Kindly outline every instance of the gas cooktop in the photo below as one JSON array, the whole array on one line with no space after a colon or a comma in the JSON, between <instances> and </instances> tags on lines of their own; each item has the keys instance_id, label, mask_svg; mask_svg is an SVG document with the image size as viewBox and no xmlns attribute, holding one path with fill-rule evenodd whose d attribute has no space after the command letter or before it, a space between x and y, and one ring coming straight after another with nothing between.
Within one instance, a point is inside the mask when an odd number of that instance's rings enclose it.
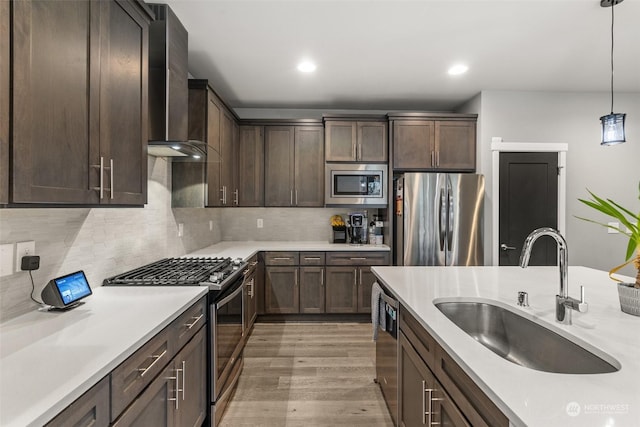
<instances>
[{"instance_id":1,"label":"gas cooktop","mask_svg":"<svg viewBox=\"0 0 640 427\"><path fill-rule=\"evenodd\" d=\"M200 257L196 258L167 258L112 277L104 280L102 285L147 286L208 286L212 289L220 289L231 277L235 277L240 268L245 264L243 260L239 259L215 257Z\"/></svg>"}]
</instances>

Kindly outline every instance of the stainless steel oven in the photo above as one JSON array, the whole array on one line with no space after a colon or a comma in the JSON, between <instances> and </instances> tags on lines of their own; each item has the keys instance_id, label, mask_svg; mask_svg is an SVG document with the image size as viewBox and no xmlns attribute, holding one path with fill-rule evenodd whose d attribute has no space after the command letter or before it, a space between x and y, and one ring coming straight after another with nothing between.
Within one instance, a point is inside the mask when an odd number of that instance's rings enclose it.
<instances>
[{"instance_id":1,"label":"stainless steel oven","mask_svg":"<svg viewBox=\"0 0 640 427\"><path fill-rule=\"evenodd\" d=\"M242 274L238 274L231 284L222 292L211 296L210 312L211 326L210 330L212 347L211 356L211 397L212 402L210 415L212 426L217 426L232 395L241 372L244 361L242 355L242 351L244 347L246 326L245 321L244 293L245 283L248 279L248 273L250 269L245 269Z\"/></svg>"},{"instance_id":2,"label":"stainless steel oven","mask_svg":"<svg viewBox=\"0 0 640 427\"><path fill-rule=\"evenodd\" d=\"M208 396L210 403L210 415L204 425L218 425L228 401L232 394L243 366L242 351L244 343L245 325L244 321L243 292L247 263L240 259L222 258L168 258L104 280L104 285L135 286L205 286L209 287L208 300L209 305L208 338Z\"/></svg>"},{"instance_id":3,"label":"stainless steel oven","mask_svg":"<svg viewBox=\"0 0 640 427\"><path fill-rule=\"evenodd\" d=\"M387 207L387 198L388 167L384 164L359 164L327 163L325 167L325 204L329 206L334 205L353 205L357 206L364 205L371 207Z\"/></svg>"}]
</instances>

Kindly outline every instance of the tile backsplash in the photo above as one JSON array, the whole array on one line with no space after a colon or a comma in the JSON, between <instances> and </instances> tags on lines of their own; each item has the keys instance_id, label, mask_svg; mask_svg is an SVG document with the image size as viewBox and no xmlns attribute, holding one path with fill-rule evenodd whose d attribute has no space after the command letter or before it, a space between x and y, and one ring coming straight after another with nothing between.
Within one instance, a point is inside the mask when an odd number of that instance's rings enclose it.
<instances>
[{"instance_id":1,"label":"tile backsplash","mask_svg":"<svg viewBox=\"0 0 640 427\"><path fill-rule=\"evenodd\" d=\"M12 243L33 240L36 246L35 254L41 256L40 269L33 272L37 300L43 286L52 278L78 270L84 270L92 287L100 286L104 278L165 257L176 256L213 244L222 239L217 217L219 209L172 209L170 188L171 164L163 158L149 157L148 204L143 208L17 208L0 209L0 243ZM0 322L33 309L36 305L30 300L31 284L28 273L20 271L0 279ZM178 223L184 224L184 237L178 237ZM211 220L214 228L209 230Z\"/></svg>"},{"instance_id":2,"label":"tile backsplash","mask_svg":"<svg viewBox=\"0 0 640 427\"><path fill-rule=\"evenodd\" d=\"M35 296L39 300L40 290L50 279L79 270L84 270L92 287L102 286L102 279L166 257L179 256L221 241L331 241L330 217L335 214L346 214L350 208L171 208L171 163L163 158L149 157L148 204L143 208L14 208L0 209L0 244L13 244L24 241L35 241L35 254L41 257L39 270L32 272L35 284ZM0 322L34 309L37 305L30 300L31 284L28 273L20 271L0 279ZM178 238L178 224L183 224L183 236ZM257 228L257 219L262 219L263 227Z\"/></svg>"}]
</instances>

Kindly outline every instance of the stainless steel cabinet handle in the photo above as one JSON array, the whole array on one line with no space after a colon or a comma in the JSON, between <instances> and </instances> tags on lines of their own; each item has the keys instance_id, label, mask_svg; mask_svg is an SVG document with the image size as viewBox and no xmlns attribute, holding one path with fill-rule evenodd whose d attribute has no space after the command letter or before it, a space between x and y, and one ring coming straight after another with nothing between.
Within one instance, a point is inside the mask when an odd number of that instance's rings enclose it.
<instances>
[{"instance_id":1,"label":"stainless steel cabinet handle","mask_svg":"<svg viewBox=\"0 0 640 427\"><path fill-rule=\"evenodd\" d=\"M193 322L189 324L185 324L188 330L192 329L194 325L198 323L200 319L204 316L204 313L196 317L191 317L195 320Z\"/></svg>"},{"instance_id":2,"label":"stainless steel cabinet handle","mask_svg":"<svg viewBox=\"0 0 640 427\"><path fill-rule=\"evenodd\" d=\"M295 193L295 204L297 207L298 203L298 191L296 188Z\"/></svg>"},{"instance_id":3,"label":"stainless steel cabinet handle","mask_svg":"<svg viewBox=\"0 0 640 427\"><path fill-rule=\"evenodd\" d=\"M322 268L321 271L321 283L320 281L321 286L324 286L324 268Z\"/></svg>"},{"instance_id":4,"label":"stainless steel cabinet handle","mask_svg":"<svg viewBox=\"0 0 640 427\"><path fill-rule=\"evenodd\" d=\"M304 259L307 260L320 260L320 257L306 257L305 255Z\"/></svg>"},{"instance_id":5,"label":"stainless steel cabinet handle","mask_svg":"<svg viewBox=\"0 0 640 427\"><path fill-rule=\"evenodd\" d=\"M290 260L293 258L289 257L275 257L271 259L275 260Z\"/></svg>"},{"instance_id":6,"label":"stainless steel cabinet handle","mask_svg":"<svg viewBox=\"0 0 640 427\"><path fill-rule=\"evenodd\" d=\"M291 188L290 193L290 204L292 207L293 203L293 191Z\"/></svg>"},{"instance_id":7,"label":"stainless steel cabinet handle","mask_svg":"<svg viewBox=\"0 0 640 427\"><path fill-rule=\"evenodd\" d=\"M104 170L104 157L101 156L100 159L100 200L102 200L104 196L104 174L103 176Z\"/></svg>"},{"instance_id":8,"label":"stainless steel cabinet handle","mask_svg":"<svg viewBox=\"0 0 640 427\"><path fill-rule=\"evenodd\" d=\"M358 160L362 160L362 144L360 143L358 143L358 158L357 158Z\"/></svg>"},{"instance_id":9,"label":"stainless steel cabinet handle","mask_svg":"<svg viewBox=\"0 0 640 427\"><path fill-rule=\"evenodd\" d=\"M500 248L502 251L515 250L516 248L508 245L504 243L503 242L500 246Z\"/></svg>"},{"instance_id":10,"label":"stainless steel cabinet handle","mask_svg":"<svg viewBox=\"0 0 640 427\"><path fill-rule=\"evenodd\" d=\"M361 285L363 284L362 275L362 271L363 273L362 269L359 269L359 284Z\"/></svg>"},{"instance_id":11,"label":"stainless steel cabinet handle","mask_svg":"<svg viewBox=\"0 0 640 427\"><path fill-rule=\"evenodd\" d=\"M440 165L440 160L439 151L436 151L436 167L439 167Z\"/></svg>"},{"instance_id":12,"label":"stainless steel cabinet handle","mask_svg":"<svg viewBox=\"0 0 640 427\"><path fill-rule=\"evenodd\" d=\"M185 393L186 387L185 387L186 367L186 361L183 360L182 363L182 399L184 402L185 398Z\"/></svg>"},{"instance_id":13,"label":"stainless steel cabinet handle","mask_svg":"<svg viewBox=\"0 0 640 427\"><path fill-rule=\"evenodd\" d=\"M434 167L435 167L435 152L433 151L431 151L431 166Z\"/></svg>"},{"instance_id":14,"label":"stainless steel cabinet handle","mask_svg":"<svg viewBox=\"0 0 640 427\"><path fill-rule=\"evenodd\" d=\"M235 189L234 194L234 204L237 205L239 204L239 190L237 189Z\"/></svg>"},{"instance_id":15,"label":"stainless steel cabinet handle","mask_svg":"<svg viewBox=\"0 0 640 427\"><path fill-rule=\"evenodd\" d=\"M365 260L368 258L364 257L351 257L350 260Z\"/></svg>"},{"instance_id":16,"label":"stainless steel cabinet handle","mask_svg":"<svg viewBox=\"0 0 640 427\"><path fill-rule=\"evenodd\" d=\"M176 376L172 377L168 377L165 379L170 380L174 380L176 381L175 385L175 389L176 393L175 398L169 398L166 400L170 401L174 401L175 402L175 406L174 406L176 410L179 409L179 386L178 384L179 380L178 375L179 369L176 369Z\"/></svg>"},{"instance_id":17,"label":"stainless steel cabinet handle","mask_svg":"<svg viewBox=\"0 0 640 427\"><path fill-rule=\"evenodd\" d=\"M357 268L354 268L354 286L357 286Z\"/></svg>"},{"instance_id":18,"label":"stainless steel cabinet handle","mask_svg":"<svg viewBox=\"0 0 640 427\"><path fill-rule=\"evenodd\" d=\"M114 163L113 159L110 159L110 198L113 199L114 199Z\"/></svg>"},{"instance_id":19,"label":"stainless steel cabinet handle","mask_svg":"<svg viewBox=\"0 0 640 427\"><path fill-rule=\"evenodd\" d=\"M433 410L433 402L438 401L443 401L444 399L445 398L441 398L433 397L435 392L438 390L436 389L430 389L430 393L429 412L430 412L429 417L429 425L430 427L434 425L441 425L441 422L432 421L432 415L436 415L436 411Z\"/></svg>"},{"instance_id":20,"label":"stainless steel cabinet handle","mask_svg":"<svg viewBox=\"0 0 640 427\"><path fill-rule=\"evenodd\" d=\"M352 141L352 156L354 160L357 160L356 146L356 142L354 141Z\"/></svg>"},{"instance_id":21,"label":"stainless steel cabinet handle","mask_svg":"<svg viewBox=\"0 0 640 427\"><path fill-rule=\"evenodd\" d=\"M166 348L162 353L158 355L153 355L149 357L155 360L147 367L145 368L139 368L138 371L140 372L140 376L143 377L148 371L152 369L155 364L167 353L167 352Z\"/></svg>"},{"instance_id":22,"label":"stainless steel cabinet handle","mask_svg":"<svg viewBox=\"0 0 640 427\"><path fill-rule=\"evenodd\" d=\"M426 418L427 413L426 408L426 394L425 394L427 390L425 381L423 379L422 384L422 424L426 424L427 421Z\"/></svg>"},{"instance_id":23,"label":"stainless steel cabinet handle","mask_svg":"<svg viewBox=\"0 0 640 427\"><path fill-rule=\"evenodd\" d=\"M224 203L225 198L224 196L225 190L223 185L220 189L220 191L222 194L221 199L220 197L220 201L223 205Z\"/></svg>"}]
</instances>

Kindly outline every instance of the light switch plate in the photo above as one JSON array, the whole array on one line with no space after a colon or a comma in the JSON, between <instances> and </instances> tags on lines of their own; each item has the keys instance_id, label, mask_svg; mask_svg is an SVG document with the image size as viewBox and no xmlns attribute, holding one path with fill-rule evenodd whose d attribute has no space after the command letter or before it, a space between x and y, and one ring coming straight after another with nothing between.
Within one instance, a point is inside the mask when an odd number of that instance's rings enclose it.
<instances>
[{"instance_id":1,"label":"light switch plate","mask_svg":"<svg viewBox=\"0 0 640 427\"><path fill-rule=\"evenodd\" d=\"M184 233L184 225L183 223L179 223L178 226L178 237L183 237Z\"/></svg>"},{"instance_id":2,"label":"light switch plate","mask_svg":"<svg viewBox=\"0 0 640 427\"><path fill-rule=\"evenodd\" d=\"M31 255L35 255L35 241L26 241L24 242L20 242L16 243L16 252L15 267L15 271L17 272L21 271L21 261L23 256Z\"/></svg>"},{"instance_id":3,"label":"light switch plate","mask_svg":"<svg viewBox=\"0 0 640 427\"><path fill-rule=\"evenodd\" d=\"M14 273L14 247L13 243L0 245L0 277L10 275Z\"/></svg>"},{"instance_id":4,"label":"light switch plate","mask_svg":"<svg viewBox=\"0 0 640 427\"><path fill-rule=\"evenodd\" d=\"M257 219L257 228L263 228L264 226L263 219L259 218L261 219Z\"/></svg>"}]
</instances>

